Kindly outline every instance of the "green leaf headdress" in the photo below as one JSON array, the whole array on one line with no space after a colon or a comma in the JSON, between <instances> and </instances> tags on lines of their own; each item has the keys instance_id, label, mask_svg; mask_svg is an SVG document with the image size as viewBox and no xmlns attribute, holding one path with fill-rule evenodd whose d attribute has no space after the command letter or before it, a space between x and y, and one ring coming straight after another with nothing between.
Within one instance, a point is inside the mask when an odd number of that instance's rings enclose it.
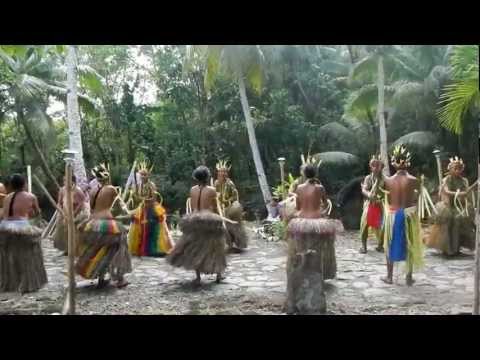
<instances>
[{"instance_id":1,"label":"green leaf headdress","mask_svg":"<svg viewBox=\"0 0 480 360\"><path fill-rule=\"evenodd\" d=\"M411 154L403 144L398 144L400 145L395 146L391 158L391 164L396 167L410 167L411 163Z\"/></svg>"},{"instance_id":2,"label":"green leaf headdress","mask_svg":"<svg viewBox=\"0 0 480 360\"><path fill-rule=\"evenodd\" d=\"M92 175L99 180L106 180L110 178L110 170L109 166L104 163L102 163L98 165L91 170Z\"/></svg>"}]
</instances>

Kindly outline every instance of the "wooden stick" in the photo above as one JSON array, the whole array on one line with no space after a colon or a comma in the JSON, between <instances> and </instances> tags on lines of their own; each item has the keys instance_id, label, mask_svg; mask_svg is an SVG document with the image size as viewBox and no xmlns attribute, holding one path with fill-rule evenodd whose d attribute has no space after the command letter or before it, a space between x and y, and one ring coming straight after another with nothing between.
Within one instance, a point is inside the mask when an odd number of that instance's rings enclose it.
<instances>
[{"instance_id":1,"label":"wooden stick","mask_svg":"<svg viewBox=\"0 0 480 360\"><path fill-rule=\"evenodd\" d=\"M477 181L478 186L477 187L477 198L476 221L476 238L475 240L476 244L475 251L475 270L474 277L474 294L473 315L480 315L480 182ZM478 174L480 177L480 161L478 167Z\"/></svg>"},{"instance_id":2,"label":"wooden stick","mask_svg":"<svg viewBox=\"0 0 480 360\"><path fill-rule=\"evenodd\" d=\"M76 248L75 250L75 231L73 215L73 205L72 182L72 164L67 160L65 169L66 175L66 181L65 192L67 207L67 212L66 216L68 239L68 289L63 311L63 315L75 315L75 286L76 288L75 280L74 265Z\"/></svg>"},{"instance_id":3,"label":"wooden stick","mask_svg":"<svg viewBox=\"0 0 480 360\"><path fill-rule=\"evenodd\" d=\"M49 234L49 233L51 229L56 223L56 218L58 213L56 210L49 222L47 226L42 234L42 238L45 238L46 235Z\"/></svg>"},{"instance_id":4,"label":"wooden stick","mask_svg":"<svg viewBox=\"0 0 480 360\"><path fill-rule=\"evenodd\" d=\"M64 212L59 207L48 191L35 174L31 177L35 180L46 196L47 198L55 209L63 216L65 216Z\"/></svg>"},{"instance_id":5,"label":"wooden stick","mask_svg":"<svg viewBox=\"0 0 480 360\"><path fill-rule=\"evenodd\" d=\"M31 170L31 166L29 165L27 165L27 176L28 188L28 192L31 193L32 191L32 187Z\"/></svg>"},{"instance_id":6,"label":"wooden stick","mask_svg":"<svg viewBox=\"0 0 480 360\"><path fill-rule=\"evenodd\" d=\"M132 166L129 177L128 178L125 187L125 192L122 200L125 201L126 201L126 197L131 184L130 183L130 179L132 175L136 178L136 174L135 170L137 162L136 160L135 160Z\"/></svg>"}]
</instances>

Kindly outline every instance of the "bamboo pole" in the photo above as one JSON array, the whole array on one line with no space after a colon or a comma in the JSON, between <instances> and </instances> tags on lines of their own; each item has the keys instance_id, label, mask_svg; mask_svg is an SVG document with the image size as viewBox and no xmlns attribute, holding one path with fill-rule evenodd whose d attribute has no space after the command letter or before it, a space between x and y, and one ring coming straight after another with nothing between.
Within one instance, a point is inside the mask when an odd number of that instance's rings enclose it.
<instances>
[{"instance_id":1,"label":"bamboo pole","mask_svg":"<svg viewBox=\"0 0 480 360\"><path fill-rule=\"evenodd\" d=\"M52 205L57 211L59 213L63 216L65 216L65 215L62 209L59 208L59 207L46 188L41 182L35 174L32 177L37 183L45 195Z\"/></svg>"},{"instance_id":2,"label":"bamboo pole","mask_svg":"<svg viewBox=\"0 0 480 360\"><path fill-rule=\"evenodd\" d=\"M478 181L477 192L477 198L476 221L476 236L475 259L475 264L474 287L474 296L473 315L480 315L480 181ZM480 161L478 167L478 174L480 177Z\"/></svg>"},{"instance_id":3,"label":"bamboo pole","mask_svg":"<svg viewBox=\"0 0 480 360\"><path fill-rule=\"evenodd\" d=\"M75 290L76 286L75 281L74 264L76 248L75 247L75 231L73 215L73 205L72 182L72 161L67 159L65 168L66 178L65 194L67 207L66 220L67 225L68 241L68 285L67 296L64 304L63 313L65 315L75 315Z\"/></svg>"},{"instance_id":4,"label":"bamboo pole","mask_svg":"<svg viewBox=\"0 0 480 360\"><path fill-rule=\"evenodd\" d=\"M49 222L47 226L42 234L42 238L46 238L44 237L49 234L51 230L55 225L57 220L56 220L58 212L56 210Z\"/></svg>"},{"instance_id":5,"label":"bamboo pole","mask_svg":"<svg viewBox=\"0 0 480 360\"><path fill-rule=\"evenodd\" d=\"M28 191L30 193L32 193L32 183L31 170L31 166L29 165L27 165L27 175Z\"/></svg>"},{"instance_id":6,"label":"bamboo pole","mask_svg":"<svg viewBox=\"0 0 480 360\"><path fill-rule=\"evenodd\" d=\"M135 160L133 164L128 178L125 187L125 191L123 195L122 199L125 203L129 189L131 186L131 179L132 181L136 180L136 173L135 168L136 170L137 161ZM132 177L133 175L133 179Z\"/></svg>"}]
</instances>

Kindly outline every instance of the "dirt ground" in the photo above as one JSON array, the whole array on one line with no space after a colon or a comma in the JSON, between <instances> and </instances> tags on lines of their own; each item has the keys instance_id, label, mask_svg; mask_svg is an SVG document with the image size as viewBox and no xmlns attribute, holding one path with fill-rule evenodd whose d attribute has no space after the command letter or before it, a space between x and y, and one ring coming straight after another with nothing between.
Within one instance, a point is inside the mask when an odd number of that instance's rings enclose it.
<instances>
[{"instance_id":1,"label":"dirt ground","mask_svg":"<svg viewBox=\"0 0 480 360\"><path fill-rule=\"evenodd\" d=\"M133 271L127 278L131 285L119 290L113 287L96 290L94 281L87 281L77 278L77 313L82 315L97 314L254 314L264 315L271 314L282 315L286 289L286 250L284 242L267 242L257 234L255 224L251 222L248 226L250 235L250 248L243 253L228 255L228 266L223 283L215 284L215 276L204 276L201 288L194 288L191 283L195 273L169 266L163 258L133 258ZM395 268L393 286L379 281L386 271L384 254L376 253L374 241L369 244L368 254L359 254L358 232L347 232L337 235L336 248L338 270L336 279L327 281L328 314L455 314L470 313L473 300L473 254L468 254L452 259L445 259L433 250L426 250L424 269L414 275L416 282L413 287L406 287L402 266ZM53 248L51 241L43 241L45 264L49 278L49 284L36 293L22 295L14 293L0 293L0 314L57 314L61 312L67 279L65 275L66 259L60 252Z\"/></svg>"}]
</instances>

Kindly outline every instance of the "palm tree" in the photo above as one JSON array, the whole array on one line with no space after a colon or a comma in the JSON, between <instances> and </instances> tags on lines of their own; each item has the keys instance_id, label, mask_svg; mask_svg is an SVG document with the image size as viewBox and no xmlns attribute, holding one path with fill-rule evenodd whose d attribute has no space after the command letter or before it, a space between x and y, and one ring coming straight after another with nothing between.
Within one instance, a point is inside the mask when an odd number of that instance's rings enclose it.
<instances>
[{"instance_id":1,"label":"palm tree","mask_svg":"<svg viewBox=\"0 0 480 360\"><path fill-rule=\"evenodd\" d=\"M453 83L444 87L445 92L440 96L442 106L438 114L441 125L456 134L462 133L464 123L468 117L469 113L477 112L480 108L479 73L479 48L475 45L463 45L454 47L450 57L450 61Z\"/></svg>"},{"instance_id":2,"label":"palm tree","mask_svg":"<svg viewBox=\"0 0 480 360\"><path fill-rule=\"evenodd\" d=\"M269 205L272 196L268 184L258 146L253 122L247 96L247 84L257 93L261 92L263 81L262 65L264 61L264 56L261 48L257 45L205 45L203 46L191 46L187 47L186 63L186 69L190 69L193 65L195 59L203 61L206 65L204 84L207 90L211 89L217 76L221 72L230 76L234 77L237 83L243 112L245 119L249 141L262 195L268 211L270 212Z\"/></svg>"},{"instance_id":3,"label":"palm tree","mask_svg":"<svg viewBox=\"0 0 480 360\"><path fill-rule=\"evenodd\" d=\"M77 58L75 48L73 45L69 45L67 51L67 55L65 60L67 69L67 86L68 90L67 99L67 105L68 117L67 115L69 134L69 143L71 149L77 151L73 163L73 168L78 184L87 184L87 179L86 172L83 158L83 154L80 117L77 93Z\"/></svg>"},{"instance_id":4,"label":"palm tree","mask_svg":"<svg viewBox=\"0 0 480 360\"><path fill-rule=\"evenodd\" d=\"M41 168L52 183L59 187L58 183L35 136L34 126L39 124L32 122L32 109L38 114L45 118L45 108L50 94L63 100L68 93L65 83L66 77L66 72L59 62L59 56L64 50L63 46L13 46L1 45L0 50L0 59L6 65L11 79L8 84L8 92L14 101L13 109L16 113L18 122L24 130L28 140L33 147L40 161ZM92 79L97 74L88 68L82 68L80 74L84 78L87 86L99 86ZM86 95L77 94L83 105L97 106L96 102Z\"/></svg>"},{"instance_id":5,"label":"palm tree","mask_svg":"<svg viewBox=\"0 0 480 360\"><path fill-rule=\"evenodd\" d=\"M51 76L50 70L52 64L42 58L36 48L24 46L2 46L0 49L0 58L4 63L9 71L11 77L13 78L8 89L9 93L14 101L13 109L17 115L17 120L24 130L28 140L33 147L40 161L42 169L51 182L58 186L58 183L50 168L43 152L33 134L31 126L31 120L27 116L31 107L39 109L41 101L46 102L46 97L48 89L52 85L45 81L47 77Z\"/></svg>"},{"instance_id":6,"label":"palm tree","mask_svg":"<svg viewBox=\"0 0 480 360\"><path fill-rule=\"evenodd\" d=\"M479 76L479 48L475 45L464 45L454 47L450 59L450 63L452 71L453 84L445 86L445 92L441 96L441 102L442 106L439 112L439 119L441 124L455 134L461 134L468 115L475 115L478 117L478 111L480 107ZM476 316L480 314L480 183L479 181L477 193L476 230L475 270L474 289L474 297L473 312ZM479 163L477 176L480 175L480 161ZM470 119L474 119L474 116L470 116Z\"/></svg>"}]
</instances>

